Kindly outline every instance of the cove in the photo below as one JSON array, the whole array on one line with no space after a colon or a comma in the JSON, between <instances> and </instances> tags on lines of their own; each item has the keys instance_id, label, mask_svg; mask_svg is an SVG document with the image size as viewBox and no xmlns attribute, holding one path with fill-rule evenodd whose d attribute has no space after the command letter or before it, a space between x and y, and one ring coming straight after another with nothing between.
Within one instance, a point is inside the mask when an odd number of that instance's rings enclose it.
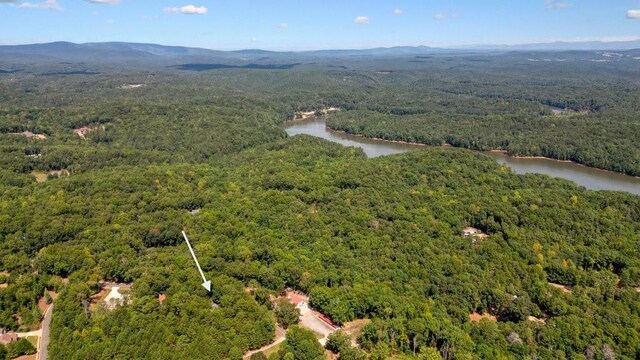
<instances>
[{"instance_id":1,"label":"cove","mask_svg":"<svg viewBox=\"0 0 640 360\"><path fill-rule=\"evenodd\" d=\"M491 152L483 152L501 164L505 164L518 174L537 173L566 179L592 190L602 190L623 191L640 195L640 179L625 175L592 168L569 162L562 162L549 159L537 158L514 158L501 153ZM306 134L318 137L348 146L361 147L369 158L401 153L424 147L423 145L415 144L398 143L381 140L370 139L332 130L326 127L324 118L319 117L298 121L293 121L285 123L285 130L289 136L301 134Z\"/></svg>"}]
</instances>

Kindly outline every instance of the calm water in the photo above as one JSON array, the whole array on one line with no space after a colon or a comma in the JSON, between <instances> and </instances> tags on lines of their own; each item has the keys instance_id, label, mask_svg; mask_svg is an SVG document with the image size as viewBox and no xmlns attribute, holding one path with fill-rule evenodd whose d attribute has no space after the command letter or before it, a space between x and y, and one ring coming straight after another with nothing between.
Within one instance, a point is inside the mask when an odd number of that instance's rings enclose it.
<instances>
[{"instance_id":1,"label":"calm water","mask_svg":"<svg viewBox=\"0 0 640 360\"><path fill-rule=\"evenodd\" d=\"M560 162L546 159L522 159L514 158L498 153L486 153L500 163L509 166L517 174L534 173L539 173L570 180L589 189L596 190L609 190L624 191L640 195L640 179L628 176L590 168L573 163ZM402 144L364 138L330 130L325 127L325 122L323 118L312 118L303 121L289 122L285 128L286 132L291 136L299 134L306 134L316 136L348 146L353 146L362 148L369 158L400 153L423 147L418 145Z\"/></svg>"}]
</instances>

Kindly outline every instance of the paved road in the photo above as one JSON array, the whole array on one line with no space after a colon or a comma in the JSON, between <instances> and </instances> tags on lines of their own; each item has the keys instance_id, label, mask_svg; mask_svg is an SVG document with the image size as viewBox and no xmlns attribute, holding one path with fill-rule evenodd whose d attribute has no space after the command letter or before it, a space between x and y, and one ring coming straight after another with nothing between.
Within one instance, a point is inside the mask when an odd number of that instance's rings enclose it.
<instances>
[{"instance_id":1,"label":"paved road","mask_svg":"<svg viewBox=\"0 0 640 360\"><path fill-rule=\"evenodd\" d=\"M37 360L47 360L48 355L49 335L50 326L52 315L54 305L52 303L45 313L41 328L42 334L39 344L38 355Z\"/></svg>"}]
</instances>

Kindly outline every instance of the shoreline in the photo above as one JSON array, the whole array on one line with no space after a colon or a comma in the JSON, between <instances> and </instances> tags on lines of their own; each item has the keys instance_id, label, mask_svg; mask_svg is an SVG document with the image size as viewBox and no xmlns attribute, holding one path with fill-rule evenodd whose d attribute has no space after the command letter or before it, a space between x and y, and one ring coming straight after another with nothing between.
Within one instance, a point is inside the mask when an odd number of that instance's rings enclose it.
<instances>
[{"instance_id":1,"label":"shoreline","mask_svg":"<svg viewBox=\"0 0 640 360\"><path fill-rule=\"evenodd\" d=\"M325 123L325 127L328 131L349 136L380 142L411 146L428 147L451 147L465 149L486 154L500 154L506 157L514 159L531 160L543 160L561 163L569 163L592 170L605 172L630 178L640 180L640 176L630 175L622 172L618 172L611 170L599 168L580 163L570 160L563 160L540 156L521 156L508 154L506 150L500 149L493 149L485 151L466 148L464 147L454 146L448 143L444 143L440 145L429 145L421 143L410 142L367 137L360 134L351 134L346 132L346 131L334 129L329 126ZM283 125L290 123L294 124L313 119L323 118L321 117L313 116L305 119L293 119L285 121Z\"/></svg>"},{"instance_id":2,"label":"shoreline","mask_svg":"<svg viewBox=\"0 0 640 360\"><path fill-rule=\"evenodd\" d=\"M437 147L433 145L429 145L421 143L409 142L393 140L389 140L381 138L373 138L358 134L351 134L346 132L346 131L334 129L325 124L325 128L333 132L361 138L371 140L382 142L400 144L404 145L408 145L424 147L430 146ZM445 144L443 145L439 145L439 147L452 146L449 144Z\"/></svg>"},{"instance_id":3,"label":"shoreline","mask_svg":"<svg viewBox=\"0 0 640 360\"><path fill-rule=\"evenodd\" d=\"M502 154L505 156L516 159L537 159L546 160L564 163L574 163L574 164L588 167L594 169L606 171L610 171L611 170L607 170L588 166L569 160L563 160L551 158L543 156L530 156L514 155L510 154L505 150L497 149L493 149L488 151L483 152L497 153ZM627 174L621 173L617 173L625 175ZM611 171L611 172L616 173L618 172ZM631 176L630 174L626 176Z\"/></svg>"},{"instance_id":4,"label":"shoreline","mask_svg":"<svg viewBox=\"0 0 640 360\"><path fill-rule=\"evenodd\" d=\"M469 148L454 146L448 143L437 146L418 143L390 140L379 138L372 138L357 134L351 134L341 130L334 129L324 123L326 128L331 131L344 134L351 136L372 140L390 143L394 143L406 145L426 147L426 146L437 147L452 147L476 151L483 153L493 153L502 154L503 156L515 159L530 160L544 160L562 163L571 163L586 168L610 173L628 177L640 180L640 176L636 176L610 170L590 166L570 160L563 160L540 156L521 156L508 154L506 150L498 149L494 149L486 151L469 149Z\"/></svg>"}]
</instances>

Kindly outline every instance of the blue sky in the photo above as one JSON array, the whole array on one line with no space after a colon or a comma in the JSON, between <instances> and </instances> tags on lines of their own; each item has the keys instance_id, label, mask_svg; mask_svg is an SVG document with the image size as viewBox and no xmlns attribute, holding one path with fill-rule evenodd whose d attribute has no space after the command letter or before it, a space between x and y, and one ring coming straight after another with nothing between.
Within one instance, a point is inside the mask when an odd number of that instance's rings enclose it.
<instances>
[{"instance_id":1,"label":"blue sky","mask_svg":"<svg viewBox=\"0 0 640 360\"><path fill-rule=\"evenodd\" d=\"M337 48L367 48L380 46L417 45L451 47L468 44L516 44L555 41L578 41L597 40L608 41L640 39L640 0L271 0L0 0L0 44L14 44L59 41L86 42L116 41L143 42L222 49L260 48L278 50L301 50Z\"/></svg>"}]
</instances>

